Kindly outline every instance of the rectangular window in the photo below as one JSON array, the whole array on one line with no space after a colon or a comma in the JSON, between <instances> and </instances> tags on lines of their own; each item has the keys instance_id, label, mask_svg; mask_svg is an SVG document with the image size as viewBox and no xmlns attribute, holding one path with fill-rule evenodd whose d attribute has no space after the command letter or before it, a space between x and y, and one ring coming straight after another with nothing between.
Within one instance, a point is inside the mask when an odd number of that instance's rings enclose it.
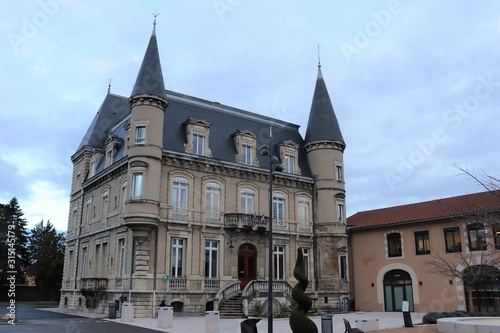
<instances>
[{"instance_id":1,"label":"rectangular window","mask_svg":"<svg viewBox=\"0 0 500 333\"><path fill-rule=\"evenodd\" d=\"M429 232L427 231L418 231L420 232L415 232L415 238L416 254L418 255L427 254L431 254L430 247Z\"/></svg>"},{"instance_id":2,"label":"rectangular window","mask_svg":"<svg viewBox=\"0 0 500 333\"><path fill-rule=\"evenodd\" d=\"M70 250L68 256L68 264L66 274L67 279L71 279L72 278L73 270L73 250Z\"/></svg>"},{"instance_id":3,"label":"rectangular window","mask_svg":"<svg viewBox=\"0 0 500 333\"><path fill-rule=\"evenodd\" d=\"M205 241L205 278L218 278L218 241Z\"/></svg>"},{"instance_id":4,"label":"rectangular window","mask_svg":"<svg viewBox=\"0 0 500 333\"><path fill-rule=\"evenodd\" d=\"M92 206L90 201L88 201L86 205L86 215L85 224L88 225L89 225L91 220Z\"/></svg>"},{"instance_id":5,"label":"rectangular window","mask_svg":"<svg viewBox=\"0 0 500 333\"><path fill-rule=\"evenodd\" d=\"M461 241L459 227L455 227L451 228L448 228L444 229L445 242L446 252L461 252L462 250L461 245Z\"/></svg>"},{"instance_id":6,"label":"rectangular window","mask_svg":"<svg viewBox=\"0 0 500 333\"><path fill-rule=\"evenodd\" d=\"M101 251L101 244L97 244L95 247L95 259L94 263L95 267L95 271L96 277L100 277L101 273L101 266L102 262Z\"/></svg>"},{"instance_id":7,"label":"rectangular window","mask_svg":"<svg viewBox=\"0 0 500 333\"><path fill-rule=\"evenodd\" d=\"M309 280L310 277L309 274L310 261L310 257L309 255L310 253L309 248L302 248L303 258L305 274Z\"/></svg>"},{"instance_id":8,"label":"rectangular window","mask_svg":"<svg viewBox=\"0 0 500 333\"><path fill-rule=\"evenodd\" d=\"M107 217L108 217L109 205L109 196L107 191L106 193L102 198L103 202L102 200L101 223L102 225L106 225Z\"/></svg>"},{"instance_id":9,"label":"rectangular window","mask_svg":"<svg viewBox=\"0 0 500 333\"><path fill-rule=\"evenodd\" d=\"M144 177L142 173L133 173L132 178L132 198L134 199L138 199L142 198L143 190L143 179Z\"/></svg>"},{"instance_id":10,"label":"rectangular window","mask_svg":"<svg viewBox=\"0 0 500 333\"><path fill-rule=\"evenodd\" d=\"M338 221L340 222L344 222L344 205L341 203L340 203L338 204L337 205Z\"/></svg>"},{"instance_id":11,"label":"rectangular window","mask_svg":"<svg viewBox=\"0 0 500 333\"><path fill-rule=\"evenodd\" d=\"M88 248L86 247L85 246L82 250L82 264L81 277L84 278L85 278L87 274L88 260Z\"/></svg>"},{"instance_id":12,"label":"rectangular window","mask_svg":"<svg viewBox=\"0 0 500 333\"><path fill-rule=\"evenodd\" d=\"M285 200L286 199L281 196L274 196L273 199L273 219L276 223L281 224L283 224L285 220Z\"/></svg>"},{"instance_id":13,"label":"rectangular window","mask_svg":"<svg viewBox=\"0 0 500 333\"><path fill-rule=\"evenodd\" d=\"M493 227L493 231L494 241L495 249L500 249L500 228L496 227L494 229Z\"/></svg>"},{"instance_id":14,"label":"rectangular window","mask_svg":"<svg viewBox=\"0 0 500 333\"><path fill-rule=\"evenodd\" d=\"M125 240L126 239L122 238L118 240L118 277L123 277L125 272Z\"/></svg>"},{"instance_id":15,"label":"rectangular window","mask_svg":"<svg viewBox=\"0 0 500 333\"><path fill-rule=\"evenodd\" d=\"M298 204L299 218L299 222L300 226L305 227L309 227L309 202L305 200L299 200Z\"/></svg>"},{"instance_id":16,"label":"rectangular window","mask_svg":"<svg viewBox=\"0 0 500 333\"><path fill-rule=\"evenodd\" d=\"M254 164L253 163L253 155L253 146L251 145L246 144L242 144L242 163L250 165Z\"/></svg>"},{"instance_id":17,"label":"rectangular window","mask_svg":"<svg viewBox=\"0 0 500 333\"><path fill-rule=\"evenodd\" d=\"M136 129L136 139L135 143L138 144L145 144L146 140L146 126L137 126Z\"/></svg>"},{"instance_id":18,"label":"rectangular window","mask_svg":"<svg viewBox=\"0 0 500 333\"><path fill-rule=\"evenodd\" d=\"M193 152L194 154L203 156L204 154L204 136L200 133L193 133L193 140L192 144L193 148Z\"/></svg>"},{"instance_id":19,"label":"rectangular window","mask_svg":"<svg viewBox=\"0 0 500 333\"><path fill-rule=\"evenodd\" d=\"M388 249L388 256L391 257L398 257L402 256L402 252L401 235L400 233L391 233L387 235Z\"/></svg>"},{"instance_id":20,"label":"rectangular window","mask_svg":"<svg viewBox=\"0 0 500 333\"><path fill-rule=\"evenodd\" d=\"M342 179L342 167L338 165L336 165L335 168L336 175L336 179L337 181L341 181Z\"/></svg>"},{"instance_id":21,"label":"rectangular window","mask_svg":"<svg viewBox=\"0 0 500 333\"><path fill-rule=\"evenodd\" d=\"M240 202L241 200L241 213L248 214L254 214L254 195L253 191L245 190L244 189L241 193Z\"/></svg>"},{"instance_id":22,"label":"rectangular window","mask_svg":"<svg viewBox=\"0 0 500 333\"><path fill-rule=\"evenodd\" d=\"M285 278L284 267L285 269L284 247L282 246L275 246L274 249L274 258L273 262L274 268L274 279L279 280L284 280Z\"/></svg>"},{"instance_id":23,"label":"rectangular window","mask_svg":"<svg viewBox=\"0 0 500 333\"><path fill-rule=\"evenodd\" d=\"M469 243L469 247L470 251L479 251L486 250L487 248L486 242L486 238L484 226L482 223L475 223L467 225L467 230Z\"/></svg>"},{"instance_id":24,"label":"rectangular window","mask_svg":"<svg viewBox=\"0 0 500 333\"><path fill-rule=\"evenodd\" d=\"M187 209L188 207L188 184L187 180L181 179L175 179L173 183L172 200L172 206L176 214L180 214L187 215L188 213Z\"/></svg>"},{"instance_id":25,"label":"rectangular window","mask_svg":"<svg viewBox=\"0 0 500 333\"><path fill-rule=\"evenodd\" d=\"M184 253L183 249L184 243L184 239L176 238L172 238L171 261L171 277L175 278L179 278L184 276L184 257Z\"/></svg>"},{"instance_id":26,"label":"rectangular window","mask_svg":"<svg viewBox=\"0 0 500 333\"><path fill-rule=\"evenodd\" d=\"M346 255L342 255L339 257L340 271L340 277L342 280L346 280L348 279L347 268L347 257Z\"/></svg>"},{"instance_id":27,"label":"rectangular window","mask_svg":"<svg viewBox=\"0 0 500 333\"><path fill-rule=\"evenodd\" d=\"M90 177L94 176L96 173L96 162L94 161L92 161L90 165Z\"/></svg>"},{"instance_id":28,"label":"rectangular window","mask_svg":"<svg viewBox=\"0 0 500 333\"><path fill-rule=\"evenodd\" d=\"M295 171L295 156L291 155L287 155L285 156L286 164L286 171L289 173L294 173Z\"/></svg>"},{"instance_id":29,"label":"rectangular window","mask_svg":"<svg viewBox=\"0 0 500 333\"><path fill-rule=\"evenodd\" d=\"M106 159L105 163L106 167L110 166L112 164L113 158L113 152L112 150L108 150L106 155Z\"/></svg>"}]
</instances>

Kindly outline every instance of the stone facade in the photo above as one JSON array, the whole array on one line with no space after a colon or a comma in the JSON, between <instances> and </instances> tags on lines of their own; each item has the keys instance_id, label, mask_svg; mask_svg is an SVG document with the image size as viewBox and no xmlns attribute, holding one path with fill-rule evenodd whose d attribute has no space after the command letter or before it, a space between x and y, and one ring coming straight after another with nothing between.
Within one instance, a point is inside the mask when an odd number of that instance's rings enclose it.
<instances>
[{"instance_id":1,"label":"stone facade","mask_svg":"<svg viewBox=\"0 0 500 333\"><path fill-rule=\"evenodd\" d=\"M241 290L257 300L259 283L273 275L278 306L285 307L288 287L294 284L293 270L297 249L303 249L310 285L307 291L318 308L337 308L342 298L349 298L349 285L345 221L345 183L343 175L343 154L345 147L326 89L320 68L307 133L316 133L309 139L300 137L297 125L164 89L155 35L153 31L132 95L128 98L108 93L96 117L72 158L73 171L65 264L60 306L101 313L106 313L108 303L126 301L134 303L136 317L153 317L157 306L164 299L177 310L190 314L200 314L217 307L227 290ZM281 172L273 172L273 217L269 216L269 191L271 158L259 154L264 143L285 169ZM317 127L319 113L326 113L332 123L330 127L334 135ZM273 222L273 272L269 272L269 254L268 231Z\"/></svg>"}]
</instances>

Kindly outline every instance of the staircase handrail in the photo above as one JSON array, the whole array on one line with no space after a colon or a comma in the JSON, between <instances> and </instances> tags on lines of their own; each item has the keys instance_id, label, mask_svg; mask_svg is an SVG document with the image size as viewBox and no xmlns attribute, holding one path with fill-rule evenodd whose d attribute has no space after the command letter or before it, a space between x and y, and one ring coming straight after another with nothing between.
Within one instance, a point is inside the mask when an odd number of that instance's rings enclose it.
<instances>
[{"instance_id":1,"label":"staircase handrail","mask_svg":"<svg viewBox=\"0 0 500 333\"><path fill-rule=\"evenodd\" d=\"M230 297L236 294L240 291L240 281L236 281L219 290L215 296L214 299L215 300L221 301Z\"/></svg>"}]
</instances>

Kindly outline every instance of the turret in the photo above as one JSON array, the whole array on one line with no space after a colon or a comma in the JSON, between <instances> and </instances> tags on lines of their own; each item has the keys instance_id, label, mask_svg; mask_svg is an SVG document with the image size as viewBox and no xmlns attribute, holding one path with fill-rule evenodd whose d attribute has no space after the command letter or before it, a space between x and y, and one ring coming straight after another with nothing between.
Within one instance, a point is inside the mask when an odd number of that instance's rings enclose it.
<instances>
[{"instance_id":1,"label":"turret","mask_svg":"<svg viewBox=\"0 0 500 333\"><path fill-rule=\"evenodd\" d=\"M334 301L338 301L339 297L348 293L348 285L344 283L347 279L342 265L346 263L346 254L347 238L345 226L345 190L343 156L345 144L321 70L322 65L318 64L318 73L306 133L304 147L312 174L315 179L314 198L314 209L313 216L316 239L318 268L317 275L317 288L327 292L319 296L326 301L329 297L333 297Z\"/></svg>"}]
</instances>

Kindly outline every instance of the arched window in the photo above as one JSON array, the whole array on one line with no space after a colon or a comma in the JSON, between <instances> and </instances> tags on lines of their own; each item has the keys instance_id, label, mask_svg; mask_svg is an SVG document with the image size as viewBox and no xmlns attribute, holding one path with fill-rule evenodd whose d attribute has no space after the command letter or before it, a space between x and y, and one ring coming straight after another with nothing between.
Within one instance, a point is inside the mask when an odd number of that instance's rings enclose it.
<instances>
[{"instance_id":1,"label":"arched window","mask_svg":"<svg viewBox=\"0 0 500 333\"><path fill-rule=\"evenodd\" d=\"M285 224L285 210L286 212L285 205L285 196L279 193L274 193L273 196L273 222L279 226L284 226Z\"/></svg>"},{"instance_id":2,"label":"arched window","mask_svg":"<svg viewBox=\"0 0 500 333\"><path fill-rule=\"evenodd\" d=\"M103 192L101 206L101 227L106 225L109 207L109 191L107 190Z\"/></svg>"},{"instance_id":3,"label":"arched window","mask_svg":"<svg viewBox=\"0 0 500 333\"><path fill-rule=\"evenodd\" d=\"M299 228L309 228L310 226L310 201L308 198L304 197L300 197L297 201L297 218L299 226Z\"/></svg>"},{"instance_id":4,"label":"arched window","mask_svg":"<svg viewBox=\"0 0 500 333\"><path fill-rule=\"evenodd\" d=\"M181 177L177 177L173 179L172 188L172 207L175 214L180 215L188 215L188 202L189 184L189 180L185 178Z\"/></svg>"},{"instance_id":5,"label":"arched window","mask_svg":"<svg viewBox=\"0 0 500 333\"><path fill-rule=\"evenodd\" d=\"M205 209L207 218L212 219L220 219L221 203L221 187L218 183L212 182L206 183L205 192Z\"/></svg>"},{"instance_id":6,"label":"arched window","mask_svg":"<svg viewBox=\"0 0 500 333\"><path fill-rule=\"evenodd\" d=\"M255 191L251 189L247 188L242 188L240 194L240 212L244 214L254 214L255 212Z\"/></svg>"}]
</instances>

